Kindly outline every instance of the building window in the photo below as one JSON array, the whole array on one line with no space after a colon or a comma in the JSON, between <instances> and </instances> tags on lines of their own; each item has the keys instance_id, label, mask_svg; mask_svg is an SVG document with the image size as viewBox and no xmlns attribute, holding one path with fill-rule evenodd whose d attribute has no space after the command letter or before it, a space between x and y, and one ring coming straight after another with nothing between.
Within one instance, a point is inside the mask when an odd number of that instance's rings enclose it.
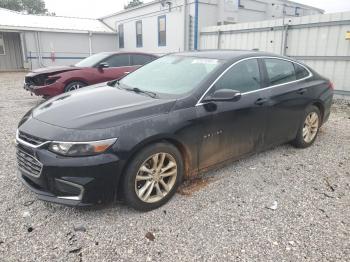
<instances>
[{"instance_id":1,"label":"building window","mask_svg":"<svg viewBox=\"0 0 350 262\"><path fill-rule=\"evenodd\" d=\"M138 47L142 47L143 45L142 29L142 21L137 21L136 24L136 46Z\"/></svg>"},{"instance_id":2,"label":"building window","mask_svg":"<svg viewBox=\"0 0 350 262\"><path fill-rule=\"evenodd\" d=\"M2 33L0 33L0 55L5 55L5 50L4 37Z\"/></svg>"},{"instance_id":3,"label":"building window","mask_svg":"<svg viewBox=\"0 0 350 262\"><path fill-rule=\"evenodd\" d=\"M123 24L119 24L118 26L119 42L119 48L124 48L124 26Z\"/></svg>"},{"instance_id":4,"label":"building window","mask_svg":"<svg viewBox=\"0 0 350 262\"><path fill-rule=\"evenodd\" d=\"M158 45L161 46L166 46L166 16L162 16L158 17Z\"/></svg>"}]
</instances>

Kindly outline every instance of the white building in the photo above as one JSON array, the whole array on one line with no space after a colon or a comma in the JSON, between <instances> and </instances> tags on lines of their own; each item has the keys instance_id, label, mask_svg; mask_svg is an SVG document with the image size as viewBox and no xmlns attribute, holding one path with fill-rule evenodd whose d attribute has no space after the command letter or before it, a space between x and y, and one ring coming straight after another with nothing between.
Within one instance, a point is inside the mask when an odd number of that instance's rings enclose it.
<instances>
[{"instance_id":1,"label":"white building","mask_svg":"<svg viewBox=\"0 0 350 262\"><path fill-rule=\"evenodd\" d=\"M267 20L277 18L318 14L324 13L323 10L289 1L281 0L158 0L100 18L104 23L118 32L119 36L119 46L120 50L129 51L140 51L158 53L165 53L196 49L200 48L198 44L198 38L200 30L203 27L243 22Z\"/></svg>"},{"instance_id":2,"label":"white building","mask_svg":"<svg viewBox=\"0 0 350 262\"><path fill-rule=\"evenodd\" d=\"M71 65L92 54L104 51L118 51L116 32L100 21L95 19L85 19L68 17L29 15L25 15L20 13L0 8L0 71L10 71L36 68L54 65Z\"/></svg>"}]
</instances>

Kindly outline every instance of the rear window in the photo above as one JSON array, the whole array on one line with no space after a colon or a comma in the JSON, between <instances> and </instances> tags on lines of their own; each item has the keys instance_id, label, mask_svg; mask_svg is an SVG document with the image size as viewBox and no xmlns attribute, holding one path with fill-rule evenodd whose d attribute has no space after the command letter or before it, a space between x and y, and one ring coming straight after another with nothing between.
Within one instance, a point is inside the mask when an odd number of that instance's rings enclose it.
<instances>
[{"instance_id":1,"label":"rear window","mask_svg":"<svg viewBox=\"0 0 350 262\"><path fill-rule=\"evenodd\" d=\"M264 60L266 67L269 80L269 86L270 86L287 83L293 81L297 80L296 76L293 63L285 60L277 59L264 59Z\"/></svg>"},{"instance_id":2,"label":"rear window","mask_svg":"<svg viewBox=\"0 0 350 262\"><path fill-rule=\"evenodd\" d=\"M309 76L309 72L302 66L298 64L294 63L295 70L297 80L302 79L306 77Z\"/></svg>"}]
</instances>

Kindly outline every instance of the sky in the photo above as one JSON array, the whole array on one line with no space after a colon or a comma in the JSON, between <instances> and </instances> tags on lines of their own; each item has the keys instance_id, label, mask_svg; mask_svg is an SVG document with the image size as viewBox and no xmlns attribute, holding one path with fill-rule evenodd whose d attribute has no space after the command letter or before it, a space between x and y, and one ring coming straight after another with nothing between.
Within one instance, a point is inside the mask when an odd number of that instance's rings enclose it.
<instances>
[{"instance_id":1,"label":"sky","mask_svg":"<svg viewBox=\"0 0 350 262\"><path fill-rule=\"evenodd\" d=\"M97 18L113 13L123 10L124 5L129 1L125 0L44 0L46 4L46 8L51 12L55 12L59 16L86 17L91 18ZM293 0L296 2L317 7L323 9L328 13L335 12L350 11L350 0ZM152 0L144 0L144 2L149 2Z\"/></svg>"}]
</instances>

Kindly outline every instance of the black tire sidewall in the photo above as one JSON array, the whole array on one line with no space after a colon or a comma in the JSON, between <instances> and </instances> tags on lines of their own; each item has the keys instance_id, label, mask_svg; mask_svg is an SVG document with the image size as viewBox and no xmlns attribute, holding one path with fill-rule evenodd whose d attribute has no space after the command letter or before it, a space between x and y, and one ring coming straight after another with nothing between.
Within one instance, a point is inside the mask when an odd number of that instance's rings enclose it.
<instances>
[{"instance_id":1,"label":"black tire sidewall","mask_svg":"<svg viewBox=\"0 0 350 262\"><path fill-rule=\"evenodd\" d=\"M315 141L318 135L321 125L321 120L322 122L321 115L319 108L313 105L311 105L307 107L304 113L302 121L298 130L297 136L296 138L293 142L294 145L299 148L305 148L311 146ZM312 141L308 143L304 140L303 133L304 124L307 116L314 111L318 115L319 121L318 129L316 134Z\"/></svg>"},{"instance_id":2,"label":"black tire sidewall","mask_svg":"<svg viewBox=\"0 0 350 262\"><path fill-rule=\"evenodd\" d=\"M184 169L183 160L181 154L177 148L173 145L169 143L160 142L160 143L153 144L146 147L140 151L135 155L127 166L126 171L122 180L122 188L124 197L126 204L137 210L142 211L149 211L157 208L163 205L169 201L176 192L177 188L181 184L184 174ZM148 158L152 155L161 152L168 153L172 155L175 159L178 169L177 177L175 184L169 193L161 200L157 202L153 203L147 203L140 200L135 191L135 181L137 173L140 167L144 162Z\"/></svg>"},{"instance_id":3,"label":"black tire sidewall","mask_svg":"<svg viewBox=\"0 0 350 262\"><path fill-rule=\"evenodd\" d=\"M74 81L69 83L65 86L64 91L65 93L70 92L72 92L68 90L71 86L76 84L80 84L81 88L87 86L86 84L80 81ZM74 90L73 90L71 91L76 91Z\"/></svg>"}]
</instances>

